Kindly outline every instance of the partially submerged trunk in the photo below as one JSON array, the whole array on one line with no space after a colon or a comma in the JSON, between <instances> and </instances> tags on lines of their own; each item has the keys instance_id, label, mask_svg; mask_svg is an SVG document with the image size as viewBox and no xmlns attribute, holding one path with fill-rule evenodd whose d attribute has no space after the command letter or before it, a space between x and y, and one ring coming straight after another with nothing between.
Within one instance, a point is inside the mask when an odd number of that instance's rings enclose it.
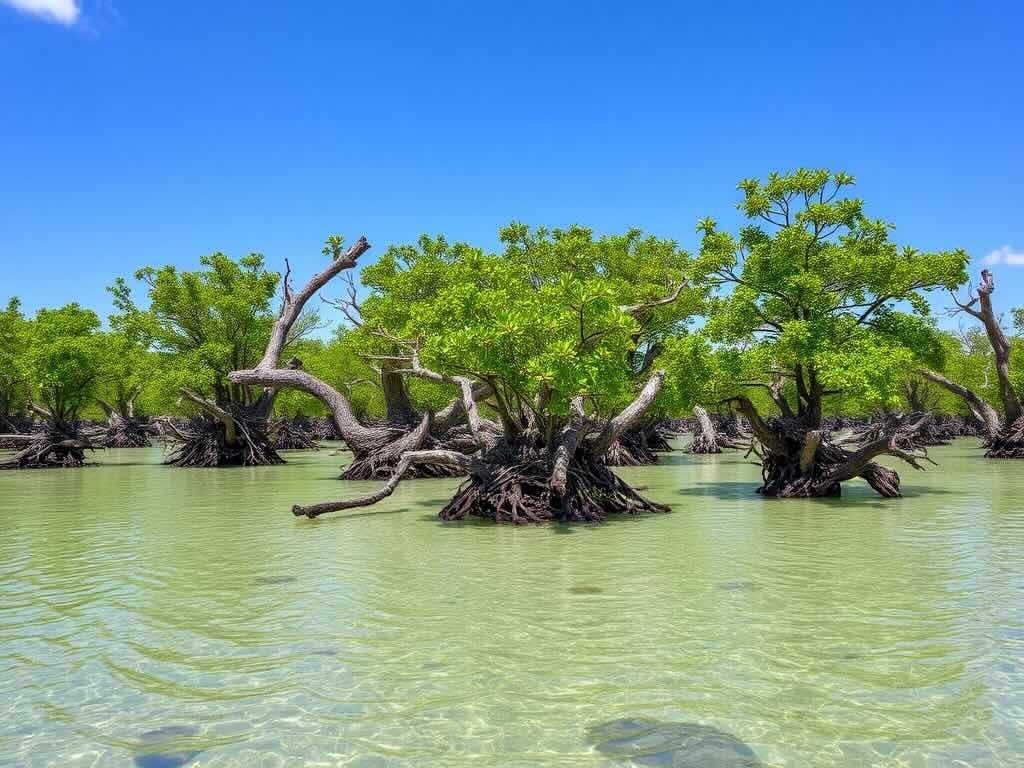
<instances>
[{"instance_id":1,"label":"partially submerged trunk","mask_svg":"<svg viewBox=\"0 0 1024 768\"><path fill-rule=\"evenodd\" d=\"M688 449L690 454L719 454L725 449L742 448L744 443L717 430L707 410L698 405L693 408L696 425L693 439Z\"/></svg>"},{"instance_id":2,"label":"partially submerged trunk","mask_svg":"<svg viewBox=\"0 0 1024 768\"><path fill-rule=\"evenodd\" d=\"M840 496L842 483L857 477L862 478L883 497L900 497L900 479L897 472L874 461L880 455L890 455L901 459L917 469L923 469L922 461L931 461L923 450L915 452L900 447L896 441L896 434L911 435L924 424L921 420L908 424L901 422L891 430L873 440L855 443L834 441L826 430L801 418L785 418L763 419L749 399L739 396L729 401L748 421L760 446L753 449L761 457L763 485L757 491L766 496L783 498Z\"/></svg>"},{"instance_id":3,"label":"partially submerged trunk","mask_svg":"<svg viewBox=\"0 0 1024 768\"><path fill-rule=\"evenodd\" d=\"M28 434L10 434L0 435L0 440L17 451L14 455L0 461L0 469L63 468L81 467L86 464L85 451L96 447L82 431L80 422L72 417L58 417L46 409L39 406L33 406L33 410L45 419L43 428Z\"/></svg>"}]
</instances>

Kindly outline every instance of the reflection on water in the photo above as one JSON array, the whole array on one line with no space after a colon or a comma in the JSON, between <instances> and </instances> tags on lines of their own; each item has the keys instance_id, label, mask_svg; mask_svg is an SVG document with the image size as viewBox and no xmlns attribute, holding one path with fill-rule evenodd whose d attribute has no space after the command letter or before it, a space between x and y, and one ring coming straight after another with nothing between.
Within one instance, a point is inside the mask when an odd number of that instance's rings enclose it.
<instances>
[{"instance_id":1,"label":"reflection on water","mask_svg":"<svg viewBox=\"0 0 1024 768\"><path fill-rule=\"evenodd\" d=\"M663 465L622 471L674 513L586 527L510 528L437 522L436 511L457 480L407 482L378 508L308 520L291 516L290 505L367 492L375 483L341 483L331 452L289 454L289 466L186 471L159 466L160 450L104 451L102 468L0 473L0 676L0 766L265 765L550 766L688 765L684 760L747 759L765 766L1012 766L1024 751L1024 475L1018 462L983 461L971 440L931 452L942 466L926 473L905 472L906 498L882 501L855 484L845 499L772 501L754 495L760 473L736 453L704 458L675 453Z\"/></svg>"},{"instance_id":2,"label":"reflection on water","mask_svg":"<svg viewBox=\"0 0 1024 768\"><path fill-rule=\"evenodd\" d=\"M186 765L193 760L200 754L201 750L190 750L172 751L174 741L179 738L197 735L198 729L191 726L166 726L145 732L140 737L140 754L134 758L134 763L141 768L175 768ZM159 749L165 751L155 751Z\"/></svg>"}]
</instances>

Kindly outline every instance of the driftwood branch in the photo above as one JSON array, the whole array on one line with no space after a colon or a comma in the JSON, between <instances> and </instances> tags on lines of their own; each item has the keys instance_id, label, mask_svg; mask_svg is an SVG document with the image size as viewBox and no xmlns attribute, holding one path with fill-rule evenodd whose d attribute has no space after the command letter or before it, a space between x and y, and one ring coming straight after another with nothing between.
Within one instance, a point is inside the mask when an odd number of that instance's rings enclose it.
<instances>
[{"instance_id":1,"label":"driftwood branch","mask_svg":"<svg viewBox=\"0 0 1024 768\"><path fill-rule=\"evenodd\" d=\"M408 470L416 464L426 464L450 466L468 471L472 461L470 457L454 451L440 450L409 451L403 454L391 477L381 488L369 495L353 499L315 504L307 506L295 505L292 509L294 515L314 518L325 513L360 507L370 506L391 495L397 487Z\"/></svg>"}]
</instances>

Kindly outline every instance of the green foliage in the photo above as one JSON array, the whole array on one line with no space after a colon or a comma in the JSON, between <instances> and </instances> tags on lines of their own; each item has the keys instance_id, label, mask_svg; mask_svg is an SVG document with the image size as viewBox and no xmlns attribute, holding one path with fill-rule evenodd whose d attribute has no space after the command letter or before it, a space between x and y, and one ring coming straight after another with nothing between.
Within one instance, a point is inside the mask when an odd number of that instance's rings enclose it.
<instances>
[{"instance_id":1,"label":"green foliage","mask_svg":"<svg viewBox=\"0 0 1024 768\"><path fill-rule=\"evenodd\" d=\"M29 347L30 333L30 323L21 312L19 299L11 298L3 311L0 311L0 418L25 412L30 398L30 382L26 364L26 351ZM5 430L5 425L0 423L0 431Z\"/></svg>"},{"instance_id":2,"label":"green foliage","mask_svg":"<svg viewBox=\"0 0 1024 768\"><path fill-rule=\"evenodd\" d=\"M932 327L921 321L931 309L924 294L939 289L952 290L966 280L967 255L961 250L925 253L910 247L899 247L889 239L891 224L865 217L861 200L840 197L840 193L855 181L848 174L803 170L790 174L771 174L765 183L749 178L738 185L744 196L739 208L753 221L736 236L718 230L713 219L705 219L697 226L704 236L695 269L698 274L731 290L712 301L706 331L715 342L733 344L752 342L763 349L767 365L760 375L765 380L770 369L782 370L799 386L798 411L813 420L820 414L821 399L831 393L881 406L897 403L904 374L917 362L932 359L941 351ZM897 311L904 305L911 314Z\"/></svg>"},{"instance_id":3,"label":"green foliage","mask_svg":"<svg viewBox=\"0 0 1024 768\"><path fill-rule=\"evenodd\" d=\"M422 236L416 244L391 247L377 263L363 270L362 280L372 291L360 308L363 325L355 335L365 354L401 354L404 348L395 340L408 340L421 347L423 363L443 373L466 375L492 383L497 388L496 407L510 415L543 401L545 412L559 416L566 414L569 399L578 394L587 395L593 407L610 411L635 395L635 380L645 350L681 328L700 301L701 291L688 289L678 301L630 315L620 307L650 303L671 294L684 278L689 258L674 242L645 236L638 230L596 238L590 229L574 226L564 229L531 228L514 222L499 233L506 250L499 257L464 243L450 243L443 237ZM439 405L452 397L451 389L416 381L410 388L416 402L428 397Z\"/></svg>"},{"instance_id":4,"label":"green foliage","mask_svg":"<svg viewBox=\"0 0 1024 768\"><path fill-rule=\"evenodd\" d=\"M633 317L620 307L663 297L679 282L687 258L672 242L643 237L639 231L596 239L590 230L578 226L563 230L531 229L515 223L500 233L507 250L500 257L464 243L450 244L444 237L421 237L415 245L391 247L377 263L363 270L362 280L372 290L360 308L362 325L351 337L361 354L407 354L406 341L418 348L424 366L447 375L464 375L490 383L497 393L491 403L506 423L517 421L524 412L532 411L538 423L549 427L567 413L570 398L585 394L593 408L607 410L635 394L634 372L628 363L645 342L644 334L666 333L684 314L675 305ZM452 399L452 387L414 380L409 387L414 401L432 400L436 408Z\"/></svg>"},{"instance_id":5,"label":"green foliage","mask_svg":"<svg viewBox=\"0 0 1024 768\"><path fill-rule=\"evenodd\" d=\"M27 370L36 398L53 413L57 420L64 421L76 418L84 407L90 404L96 392L106 358L105 338L99 331L100 323L95 313L72 303L58 309L40 309L32 323L31 340L27 357Z\"/></svg>"},{"instance_id":6,"label":"green foliage","mask_svg":"<svg viewBox=\"0 0 1024 768\"><path fill-rule=\"evenodd\" d=\"M451 266L451 281L431 307L418 308L416 325L426 333L424 360L444 372L469 375L497 386L500 402L529 408L542 391L550 393L549 409L554 413L567 414L569 399L578 394L589 396L595 403L618 402L629 388L632 374L624 362L635 346L634 337L639 329L635 318L620 312L614 292L600 281L566 274L554 282L533 286L530 273L520 264L495 256L480 256Z\"/></svg>"},{"instance_id":7,"label":"green foliage","mask_svg":"<svg viewBox=\"0 0 1024 768\"><path fill-rule=\"evenodd\" d=\"M279 274L266 271L262 254L251 254L236 262L220 252L199 259L204 269L196 271L179 271L173 265L141 268L134 277L146 283L149 306L141 309L134 303L128 283L120 277L110 289L118 313L111 318L113 328L145 343L163 355L153 374L158 385L172 393L183 385L211 394L220 402L248 400L248 392L227 383L227 374L233 370L253 367L262 356L274 318L271 308L279 280ZM306 329L316 321L299 324Z\"/></svg>"},{"instance_id":8,"label":"green foliage","mask_svg":"<svg viewBox=\"0 0 1024 768\"><path fill-rule=\"evenodd\" d=\"M107 332L103 337L104 358L96 395L121 410L137 388L140 393L136 402L136 414L140 415L145 412L170 412L166 410L154 410L153 406L162 402L153 385L158 380L161 356L145 347L143 339L124 330Z\"/></svg>"}]
</instances>

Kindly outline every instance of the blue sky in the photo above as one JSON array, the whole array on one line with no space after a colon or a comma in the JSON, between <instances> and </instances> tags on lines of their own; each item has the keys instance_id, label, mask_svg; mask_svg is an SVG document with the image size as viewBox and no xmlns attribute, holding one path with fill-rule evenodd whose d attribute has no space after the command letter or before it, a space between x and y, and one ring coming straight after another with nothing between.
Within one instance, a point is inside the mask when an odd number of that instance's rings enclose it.
<instances>
[{"instance_id":1,"label":"blue sky","mask_svg":"<svg viewBox=\"0 0 1024 768\"><path fill-rule=\"evenodd\" d=\"M650 3L161 3L120 0L0 0L0 296L20 295L28 309L74 301L109 312L106 284L141 265L169 263L192 267L202 253L263 251L276 269L287 255L300 277L315 269L325 234L368 235L376 253L428 231L493 247L498 227L512 220L556 226L577 222L608 232L635 226L695 247L694 224L705 215L735 227L738 179L801 166L829 167L854 173L869 214L896 222L896 240L924 249L965 247L977 262L995 261L999 307L1024 304L1024 64L1019 57L1024 4L1014 3Z\"/></svg>"}]
</instances>

